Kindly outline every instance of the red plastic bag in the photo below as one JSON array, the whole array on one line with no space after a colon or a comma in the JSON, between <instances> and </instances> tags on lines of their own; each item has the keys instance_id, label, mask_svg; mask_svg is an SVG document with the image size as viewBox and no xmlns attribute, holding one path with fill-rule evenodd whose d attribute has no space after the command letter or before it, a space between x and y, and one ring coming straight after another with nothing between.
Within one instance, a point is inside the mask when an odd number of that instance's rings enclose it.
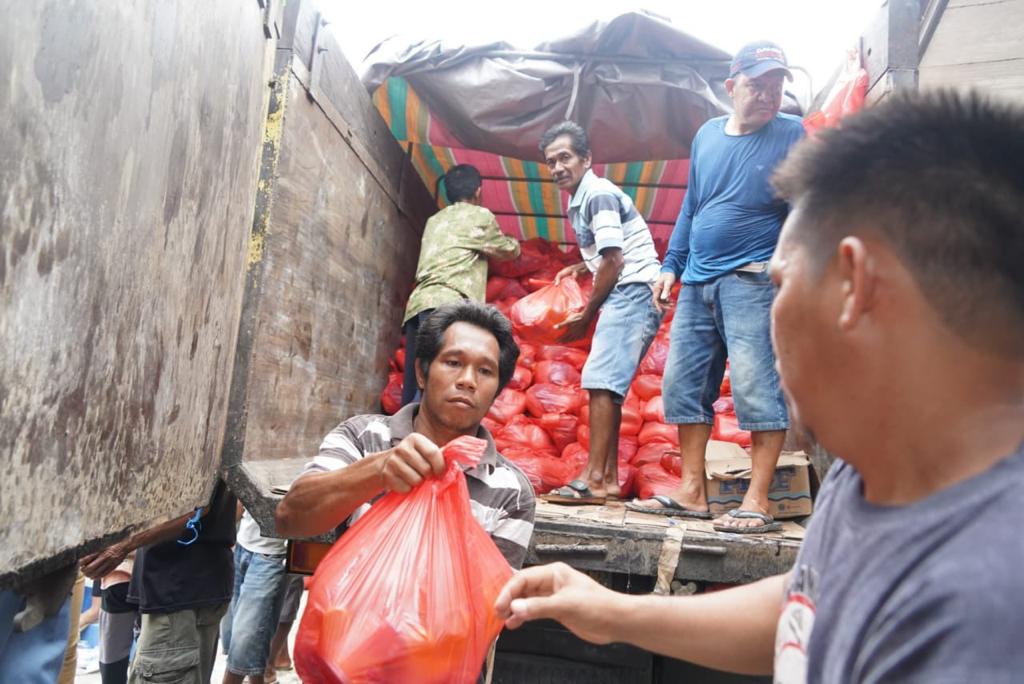
<instances>
[{"instance_id":1,"label":"red plastic bag","mask_svg":"<svg viewBox=\"0 0 1024 684\"><path fill-rule=\"evenodd\" d=\"M640 374L634 380L631 387L632 389L640 399L646 401L651 399L652 397L660 395L662 391L662 378L660 375L646 374Z\"/></svg>"},{"instance_id":2,"label":"red plastic bag","mask_svg":"<svg viewBox=\"0 0 1024 684\"><path fill-rule=\"evenodd\" d=\"M429 479L407 494L387 493L341 537L317 568L296 640L294 661L301 680L313 683L378 684L413 681L428 684L476 682L487 650L504 626L492 608L498 594L513 571L472 513L465 476L459 465L477 464L485 441L463 436L443 448L449 466L442 476Z\"/></svg>"},{"instance_id":3,"label":"red plastic bag","mask_svg":"<svg viewBox=\"0 0 1024 684\"><path fill-rule=\"evenodd\" d=\"M577 348L558 345L547 345L539 349L536 354L536 358L539 360L562 361L571 365L578 370L582 370L586 362L588 355L586 351Z\"/></svg>"},{"instance_id":4,"label":"red plastic bag","mask_svg":"<svg viewBox=\"0 0 1024 684\"><path fill-rule=\"evenodd\" d=\"M681 478L666 471L659 462L646 464L637 468L635 483L636 496L642 499L648 499L656 495L669 495L681 485Z\"/></svg>"},{"instance_id":5,"label":"red plastic bag","mask_svg":"<svg viewBox=\"0 0 1024 684\"><path fill-rule=\"evenodd\" d=\"M634 457L630 461L633 465L639 467L651 463L660 463L665 453L679 454L676 446L668 442L658 441L654 441L640 446Z\"/></svg>"},{"instance_id":6,"label":"red plastic bag","mask_svg":"<svg viewBox=\"0 0 1024 684\"><path fill-rule=\"evenodd\" d=\"M576 441L576 433L579 420L576 415L548 413L540 417L540 426L548 433L559 454L570 444Z\"/></svg>"},{"instance_id":7,"label":"red plastic bag","mask_svg":"<svg viewBox=\"0 0 1024 684\"><path fill-rule=\"evenodd\" d=\"M676 451L664 451L660 460L660 464L665 471L676 476L681 476L681 466L682 468L681 455Z\"/></svg>"},{"instance_id":8,"label":"red plastic bag","mask_svg":"<svg viewBox=\"0 0 1024 684\"><path fill-rule=\"evenodd\" d=\"M730 396L724 396L716 400L713 404L713 409L714 413L734 413L735 411L733 398Z\"/></svg>"},{"instance_id":9,"label":"red plastic bag","mask_svg":"<svg viewBox=\"0 0 1024 684\"><path fill-rule=\"evenodd\" d=\"M526 406L526 396L524 392L512 389L506 388L496 397L493 403L487 414L489 418L503 424L507 423L515 416L523 413Z\"/></svg>"},{"instance_id":10,"label":"red plastic bag","mask_svg":"<svg viewBox=\"0 0 1024 684\"><path fill-rule=\"evenodd\" d=\"M580 470L575 463L558 458L546 456L540 459L542 482L542 489L540 493L547 493L564 486L579 475Z\"/></svg>"},{"instance_id":11,"label":"red plastic bag","mask_svg":"<svg viewBox=\"0 0 1024 684\"><path fill-rule=\"evenodd\" d=\"M550 246L544 241L535 239L521 243L521 252L519 258L505 261L489 260L489 274L509 278L519 278L536 272L543 268L548 262L551 254Z\"/></svg>"},{"instance_id":12,"label":"red plastic bag","mask_svg":"<svg viewBox=\"0 0 1024 684\"><path fill-rule=\"evenodd\" d=\"M723 380L720 387L720 396L731 396L731 387L730 372L728 366L724 372Z\"/></svg>"},{"instance_id":13,"label":"red plastic bag","mask_svg":"<svg viewBox=\"0 0 1024 684\"><path fill-rule=\"evenodd\" d=\"M630 461L640 447L636 436L620 434L617 446L618 461ZM581 423L577 428L576 435L577 442L585 453L590 449L590 426Z\"/></svg>"},{"instance_id":14,"label":"red plastic bag","mask_svg":"<svg viewBox=\"0 0 1024 684\"><path fill-rule=\"evenodd\" d=\"M548 383L570 387L579 387L581 380L581 372L568 363L561 361L542 360L537 362L534 368L534 378L537 383Z\"/></svg>"},{"instance_id":15,"label":"red plastic bag","mask_svg":"<svg viewBox=\"0 0 1024 684\"><path fill-rule=\"evenodd\" d=\"M582 311L586 303L575 278L563 278L557 285L553 284L543 288L517 301L510 311L510 318L515 332L526 341L542 344L551 344L558 343L565 331L554 327L563 322L572 314Z\"/></svg>"},{"instance_id":16,"label":"red plastic bag","mask_svg":"<svg viewBox=\"0 0 1024 684\"><path fill-rule=\"evenodd\" d=\"M487 429L491 433L492 437L503 428L505 425L487 416L486 415L481 421L481 425Z\"/></svg>"},{"instance_id":17,"label":"red plastic bag","mask_svg":"<svg viewBox=\"0 0 1024 684\"><path fill-rule=\"evenodd\" d=\"M635 485L636 470L631 464L619 462L617 472L620 488L620 496L623 500L627 500L633 496Z\"/></svg>"},{"instance_id":18,"label":"red plastic bag","mask_svg":"<svg viewBox=\"0 0 1024 684\"><path fill-rule=\"evenodd\" d=\"M654 442L662 442L672 444L678 446L679 441L678 430L677 426L661 423L649 422L644 424L639 434L639 443L643 445Z\"/></svg>"},{"instance_id":19,"label":"red plastic bag","mask_svg":"<svg viewBox=\"0 0 1024 684\"><path fill-rule=\"evenodd\" d=\"M503 450L499 450L502 456L516 465L528 479L534 491L539 494L546 493L551 490L544 490L542 474L543 470L542 459L531 450L518 447L508 447Z\"/></svg>"},{"instance_id":20,"label":"red plastic bag","mask_svg":"<svg viewBox=\"0 0 1024 684\"><path fill-rule=\"evenodd\" d=\"M631 462L639 448L639 444L638 440L635 436L625 435L620 435L618 443L617 458L620 463L620 468L623 462Z\"/></svg>"},{"instance_id":21,"label":"red plastic bag","mask_svg":"<svg viewBox=\"0 0 1024 684\"><path fill-rule=\"evenodd\" d=\"M499 276L493 276L488 279L486 287L486 302L492 302L497 300L510 299L518 299L527 295L529 293L523 287L518 280Z\"/></svg>"},{"instance_id":22,"label":"red plastic bag","mask_svg":"<svg viewBox=\"0 0 1024 684\"><path fill-rule=\"evenodd\" d=\"M404 370L406 351L404 346L400 346L394 353L389 362L392 371L400 372Z\"/></svg>"},{"instance_id":23,"label":"red plastic bag","mask_svg":"<svg viewBox=\"0 0 1024 684\"><path fill-rule=\"evenodd\" d=\"M526 408L531 416L538 418L547 413L562 413L577 414L586 397L586 393L577 389L546 383L535 384L526 391Z\"/></svg>"},{"instance_id":24,"label":"red plastic bag","mask_svg":"<svg viewBox=\"0 0 1024 684\"><path fill-rule=\"evenodd\" d=\"M647 353L641 361L639 368L639 374L651 374L661 376L664 374L664 370L668 355L669 349L669 337L660 333L655 336L650 346Z\"/></svg>"},{"instance_id":25,"label":"red plastic bag","mask_svg":"<svg viewBox=\"0 0 1024 684\"><path fill-rule=\"evenodd\" d=\"M538 352L537 346L517 339L517 343L520 349L520 355L517 363L527 368L532 369L535 364L537 358Z\"/></svg>"},{"instance_id":26,"label":"red plastic bag","mask_svg":"<svg viewBox=\"0 0 1024 684\"><path fill-rule=\"evenodd\" d=\"M665 421L662 396L658 395L644 403L642 417L645 422L653 422L664 423Z\"/></svg>"},{"instance_id":27,"label":"red plastic bag","mask_svg":"<svg viewBox=\"0 0 1024 684\"><path fill-rule=\"evenodd\" d=\"M515 304L516 300L514 299L501 299L503 300L494 301L489 303L507 318L509 314L511 307Z\"/></svg>"},{"instance_id":28,"label":"red plastic bag","mask_svg":"<svg viewBox=\"0 0 1024 684\"><path fill-rule=\"evenodd\" d=\"M510 447L516 447L529 449L537 453L546 452L554 455L558 453L553 442L545 430L527 417L522 415L517 415L512 418L498 434L494 437L496 446L501 452Z\"/></svg>"},{"instance_id":29,"label":"red plastic bag","mask_svg":"<svg viewBox=\"0 0 1024 684\"><path fill-rule=\"evenodd\" d=\"M622 416L620 426L620 435L630 435L634 436L638 435L642 427L643 423L640 409L638 405L631 405L628 401L622 405Z\"/></svg>"},{"instance_id":30,"label":"red plastic bag","mask_svg":"<svg viewBox=\"0 0 1024 684\"><path fill-rule=\"evenodd\" d=\"M401 397L403 386L403 373L399 372L394 372L389 374L389 380L381 395L381 402L384 412L390 415L398 411L401 407Z\"/></svg>"},{"instance_id":31,"label":"red plastic bag","mask_svg":"<svg viewBox=\"0 0 1024 684\"><path fill-rule=\"evenodd\" d=\"M745 448L751 447L752 443L752 437L751 432L739 429L737 416L733 413L717 413L714 418L714 423L711 438L717 440L731 442L735 443Z\"/></svg>"},{"instance_id":32,"label":"red plastic bag","mask_svg":"<svg viewBox=\"0 0 1024 684\"><path fill-rule=\"evenodd\" d=\"M506 388L521 391L526 389L533 383L533 374L530 369L523 365L516 364L513 375Z\"/></svg>"},{"instance_id":33,"label":"red plastic bag","mask_svg":"<svg viewBox=\"0 0 1024 684\"><path fill-rule=\"evenodd\" d=\"M804 121L805 128L810 134L822 128L837 125L842 118L858 111L863 107L869 83L869 74L861 65L860 56L858 50L850 50L848 54L847 62L843 71L839 76L823 103L820 110L806 117Z\"/></svg>"}]
</instances>

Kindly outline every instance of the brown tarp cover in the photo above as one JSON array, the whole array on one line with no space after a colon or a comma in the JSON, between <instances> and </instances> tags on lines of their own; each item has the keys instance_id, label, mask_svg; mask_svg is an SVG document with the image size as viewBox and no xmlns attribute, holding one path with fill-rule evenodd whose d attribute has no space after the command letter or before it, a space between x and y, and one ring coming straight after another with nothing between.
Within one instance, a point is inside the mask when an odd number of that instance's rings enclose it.
<instances>
[{"instance_id":1,"label":"brown tarp cover","mask_svg":"<svg viewBox=\"0 0 1024 684\"><path fill-rule=\"evenodd\" d=\"M450 46L439 40L410 43L397 39L385 40L364 59L363 82L371 93L391 77L404 78L438 120L466 147L520 159L538 159L537 140L548 126L566 119L577 121L589 131L595 163L689 158L689 145L698 128L709 118L729 112L723 84L731 55L687 34L661 18L640 12L630 12L606 21L597 21L577 33L524 51L502 42L475 46Z\"/></svg>"}]
</instances>

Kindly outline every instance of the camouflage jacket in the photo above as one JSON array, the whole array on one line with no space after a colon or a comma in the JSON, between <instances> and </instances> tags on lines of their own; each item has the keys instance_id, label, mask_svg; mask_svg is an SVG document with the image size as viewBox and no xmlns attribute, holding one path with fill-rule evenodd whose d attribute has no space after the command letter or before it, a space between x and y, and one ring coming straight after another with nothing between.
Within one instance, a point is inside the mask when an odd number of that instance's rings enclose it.
<instances>
[{"instance_id":1,"label":"camouflage jacket","mask_svg":"<svg viewBox=\"0 0 1024 684\"><path fill-rule=\"evenodd\" d=\"M404 314L403 323L422 311L462 299L485 301L488 256L502 261L519 257L520 248L517 240L501 233L495 216L487 209L466 202L458 202L443 209L429 219L424 230L416 275L415 287L410 297Z\"/></svg>"}]
</instances>

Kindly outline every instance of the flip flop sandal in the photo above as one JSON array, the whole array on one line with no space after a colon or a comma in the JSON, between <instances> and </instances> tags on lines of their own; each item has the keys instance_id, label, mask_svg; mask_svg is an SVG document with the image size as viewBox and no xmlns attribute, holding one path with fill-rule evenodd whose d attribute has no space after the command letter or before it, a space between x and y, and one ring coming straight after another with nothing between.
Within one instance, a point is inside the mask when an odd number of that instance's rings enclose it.
<instances>
[{"instance_id":1,"label":"flip flop sandal","mask_svg":"<svg viewBox=\"0 0 1024 684\"><path fill-rule=\"evenodd\" d=\"M588 486L584 481L578 479L570 482L565 486L545 495L540 495L540 499L547 502L564 505L575 505L602 504L606 503L607 497L601 496L595 496Z\"/></svg>"},{"instance_id":2,"label":"flip flop sandal","mask_svg":"<svg viewBox=\"0 0 1024 684\"><path fill-rule=\"evenodd\" d=\"M642 505L643 501L634 501L625 504L625 508L630 511L675 517L699 519L709 519L712 517L709 511L695 511L687 509L670 497L663 495L656 495L645 501L655 501L662 505L659 507L655 508Z\"/></svg>"},{"instance_id":3,"label":"flip flop sandal","mask_svg":"<svg viewBox=\"0 0 1024 684\"><path fill-rule=\"evenodd\" d=\"M738 509L732 509L727 514L730 518L737 519L756 519L761 521L761 525L750 527L731 527L718 524L712 525L716 531L737 534L759 534L769 532L777 531L782 529L782 523L775 522L772 516L759 513L760 512Z\"/></svg>"}]
</instances>

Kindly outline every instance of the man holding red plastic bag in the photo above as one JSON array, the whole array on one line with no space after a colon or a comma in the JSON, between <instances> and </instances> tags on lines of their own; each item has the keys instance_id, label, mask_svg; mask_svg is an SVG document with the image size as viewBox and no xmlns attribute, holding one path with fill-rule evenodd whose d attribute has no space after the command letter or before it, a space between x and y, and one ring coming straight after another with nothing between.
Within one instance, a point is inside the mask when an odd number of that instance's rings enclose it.
<instances>
[{"instance_id":1,"label":"man holding red plastic bag","mask_svg":"<svg viewBox=\"0 0 1024 684\"><path fill-rule=\"evenodd\" d=\"M653 303L652 288L661 268L648 226L627 195L607 179L598 177L591 169L592 159L587 135L580 126L567 120L550 128L541 138L540 149L557 186L570 194L568 212L584 262L562 269L555 282L590 271L594 274L593 290L583 310L572 314L557 327L564 331L563 343L585 338L597 319L589 356L583 369L581 386L589 392L590 440L588 464L578 478L543 498L554 503L603 503L607 498L620 498L617 470L617 446L624 399L640 362L657 331L662 316Z\"/></svg>"},{"instance_id":2,"label":"man holding red plastic bag","mask_svg":"<svg viewBox=\"0 0 1024 684\"><path fill-rule=\"evenodd\" d=\"M414 665L421 669L417 681L435 681L423 669L437 669L441 681L472 681L483 659L481 635L494 629L483 649L500 629L485 599L501 587L492 580L521 566L532 534L535 504L532 488L524 474L497 452L490 434L480 423L497 394L511 378L519 352L508 320L492 307L468 301L439 307L419 328L415 360L417 381L423 392L423 402L408 404L393 416L365 415L348 419L326 436L318 454L276 509L277 532L288 537L317 536L341 526L346 530L316 573L312 597L323 584L314 631L319 640L315 648L319 669L311 681L390 681ZM456 474L448 465L454 440L468 436L482 440L478 464ZM424 487L431 491L436 505L428 518L411 525L401 508L422 505ZM346 594L346 587L369 571L368 587L382 595L367 607L364 596ZM455 660L477 654L476 671L463 676L444 672ZM337 553L354 562L327 568ZM477 522L486 534L482 543L471 535ZM326 662L336 656L344 661L341 673ZM382 557L390 558L390 566L376 567ZM452 518L469 520L468 530ZM346 648L353 638L361 640L357 647ZM403 617L393 616L398 603ZM446 558L435 557L445 548Z\"/></svg>"}]
</instances>

